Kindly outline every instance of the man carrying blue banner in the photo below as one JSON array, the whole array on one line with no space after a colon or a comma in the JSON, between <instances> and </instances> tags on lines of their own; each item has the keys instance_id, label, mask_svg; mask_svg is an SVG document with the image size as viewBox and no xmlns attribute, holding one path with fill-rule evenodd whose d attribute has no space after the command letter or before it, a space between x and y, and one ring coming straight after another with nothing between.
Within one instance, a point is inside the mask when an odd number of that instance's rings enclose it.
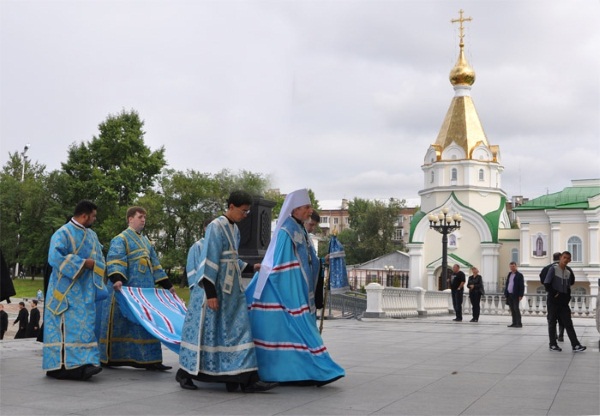
<instances>
[{"instance_id":1,"label":"man carrying blue banner","mask_svg":"<svg viewBox=\"0 0 600 416\"><path fill-rule=\"evenodd\" d=\"M97 340L94 330L96 317L96 299L99 293L104 287L103 279L105 270L105 264L100 243L95 232L89 228L96 220L97 205L89 201L81 201L76 207L72 219L55 232L51 239L48 260L53 269L49 281L45 304L44 324L43 369L47 371L47 376L59 379L86 380L101 371Z\"/></svg>"},{"instance_id":2,"label":"man carrying blue banner","mask_svg":"<svg viewBox=\"0 0 600 416\"><path fill-rule=\"evenodd\" d=\"M142 326L127 320L114 296L114 291L120 291L123 286L141 288L154 288L157 283L174 294L175 290L161 266L156 252L147 237L140 233L144 230L147 212L143 207L136 206L128 208L126 216L128 228L112 239L107 257L107 272L108 278L112 284L108 284L109 296L102 308L103 317L101 321L100 340L100 356L103 366L129 366L151 370L165 371L173 368L162 364L162 354L161 343Z\"/></svg>"}]
</instances>

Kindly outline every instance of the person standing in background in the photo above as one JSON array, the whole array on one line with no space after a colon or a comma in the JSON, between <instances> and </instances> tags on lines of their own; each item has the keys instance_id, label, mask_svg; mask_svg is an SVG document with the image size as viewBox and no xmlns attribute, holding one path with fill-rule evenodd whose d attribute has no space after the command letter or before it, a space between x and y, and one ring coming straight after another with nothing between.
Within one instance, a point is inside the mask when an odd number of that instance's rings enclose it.
<instances>
[{"instance_id":1,"label":"person standing in background","mask_svg":"<svg viewBox=\"0 0 600 416\"><path fill-rule=\"evenodd\" d=\"M27 330L26 337L29 338L37 338L39 329L40 321L40 312L38 308L38 301L34 299L30 302L31 308L29 318L29 322L27 326Z\"/></svg>"},{"instance_id":2,"label":"person standing in background","mask_svg":"<svg viewBox=\"0 0 600 416\"><path fill-rule=\"evenodd\" d=\"M457 264L453 264L453 274L450 283L453 306L456 316L453 320L458 322L462 321L462 306L464 294L464 287L466 280L465 274L460 270L460 266Z\"/></svg>"},{"instance_id":3,"label":"person standing in background","mask_svg":"<svg viewBox=\"0 0 600 416\"><path fill-rule=\"evenodd\" d=\"M524 276L517 270L517 266L515 262L511 262L509 266L510 267L510 271L507 276L504 294L508 305L511 312L512 324L507 327L518 328L522 327L520 308L520 302L524 294Z\"/></svg>"},{"instance_id":4,"label":"person standing in background","mask_svg":"<svg viewBox=\"0 0 600 416\"><path fill-rule=\"evenodd\" d=\"M21 301L19 304L19 310L18 315L16 319L13 323L13 325L19 323L18 330L14 338L17 339L26 338L29 314L25 306L25 303Z\"/></svg>"},{"instance_id":5,"label":"person standing in background","mask_svg":"<svg viewBox=\"0 0 600 416\"><path fill-rule=\"evenodd\" d=\"M469 297L472 307L472 318L469 322L478 322L480 314L480 304L481 298L484 293L484 289L483 285L482 278L479 274L479 270L475 267L472 267L471 270L472 274L468 280L467 286L469 289Z\"/></svg>"}]
</instances>

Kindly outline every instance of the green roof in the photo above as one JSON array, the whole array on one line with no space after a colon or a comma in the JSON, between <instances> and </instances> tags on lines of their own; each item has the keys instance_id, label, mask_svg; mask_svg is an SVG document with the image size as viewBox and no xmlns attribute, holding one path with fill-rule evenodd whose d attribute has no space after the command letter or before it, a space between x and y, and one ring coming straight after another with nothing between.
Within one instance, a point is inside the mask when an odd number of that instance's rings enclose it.
<instances>
[{"instance_id":1,"label":"green roof","mask_svg":"<svg viewBox=\"0 0 600 416\"><path fill-rule=\"evenodd\" d=\"M589 209L589 203L587 199L600 195L600 186L583 186L581 187L566 187L563 191L538 197L527 202L520 206L513 208L514 211L536 210L543 209Z\"/></svg>"}]
</instances>

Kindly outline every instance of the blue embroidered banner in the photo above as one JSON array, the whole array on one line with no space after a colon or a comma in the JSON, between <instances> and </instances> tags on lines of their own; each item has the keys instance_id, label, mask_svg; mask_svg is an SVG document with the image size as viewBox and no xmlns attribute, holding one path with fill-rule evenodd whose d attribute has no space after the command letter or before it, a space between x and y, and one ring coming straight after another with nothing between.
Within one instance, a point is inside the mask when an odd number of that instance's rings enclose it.
<instances>
[{"instance_id":1,"label":"blue embroidered banner","mask_svg":"<svg viewBox=\"0 0 600 416\"><path fill-rule=\"evenodd\" d=\"M345 259L345 252L343 247L334 234L331 238L329 245L329 276L331 293L344 293L350 290L348 281L346 264Z\"/></svg>"},{"instance_id":2,"label":"blue embroidered banner","mask_svg":"<svg viewBox=\"0 0 600 416\"><path fill-rule=\"evenodd\" d=\"M181 342L181 335L185 316L187 310L183 301L177 296L164 289L129 287L123 286L121 291L117 291L115 295L122 312L127 319L135 323L141 324L149 333L158 339L166 346L178 354Z\"/></svg>"}]
</instances>

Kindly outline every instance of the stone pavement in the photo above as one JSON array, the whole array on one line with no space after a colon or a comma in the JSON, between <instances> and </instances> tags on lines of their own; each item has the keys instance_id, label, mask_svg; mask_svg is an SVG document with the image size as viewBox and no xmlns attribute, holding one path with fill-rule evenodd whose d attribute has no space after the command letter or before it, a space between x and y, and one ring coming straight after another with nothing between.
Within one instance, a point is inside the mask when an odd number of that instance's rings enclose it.
<instances>
[{"instance_id":1,"label":"stone pavement","mask_svg":"<svg viewBox=\"0 0 600 416\"><path fill-rule=\"evenodd\" d=\"M593 319L575 318L576 332L588 351L573 354L567 340L562 352L549 352L545 318L524 317L522 329L507 328L510 317L481 316L480 323L454 323L451 316L407 319L329 320L325 322L323 336L331 354L346 370L346 377L324 387L279 387L263 394L227 393L223 385L202 383L197 391L182 390L174 380L175 369L164 373L125 368L107 369L87 382L63 381L46 378L41 368L41 345L33 339L0 341L0 415L7 415L415 415L585 415L600 414L600 357L598 347L599 336ZM177 355L164 349L164 363L177 367Z\"/></svg>"}]
</instances>

